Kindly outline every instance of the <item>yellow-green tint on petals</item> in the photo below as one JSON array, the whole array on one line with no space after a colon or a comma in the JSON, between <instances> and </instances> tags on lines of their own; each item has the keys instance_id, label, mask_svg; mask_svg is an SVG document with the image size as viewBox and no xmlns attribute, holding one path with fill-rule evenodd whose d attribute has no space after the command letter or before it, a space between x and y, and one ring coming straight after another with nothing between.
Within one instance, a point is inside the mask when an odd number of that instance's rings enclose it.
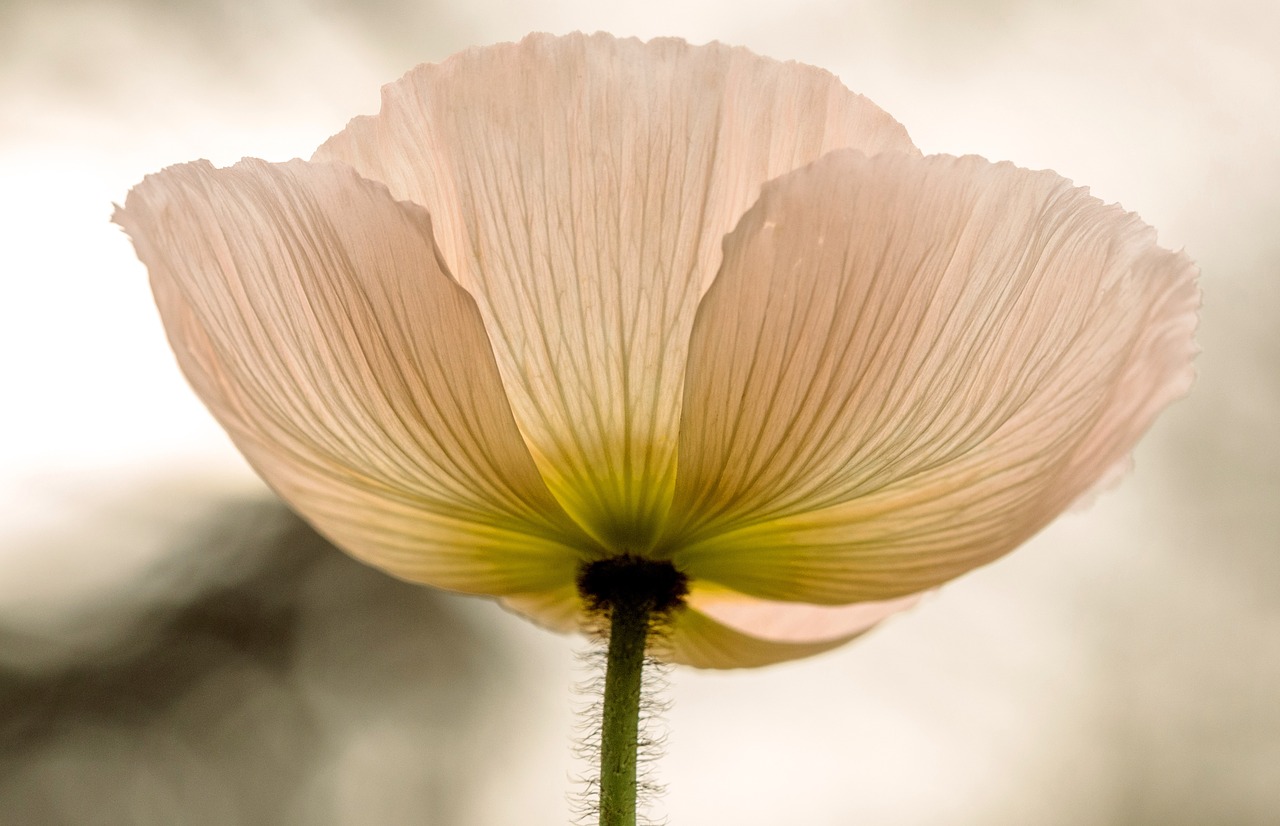
<instances>
[{"instance_id":1,"label":"yellow-green tint on petals","mask_svg":"<svg viewBox=\"0 0 1280 826\"><path fill-rule=\"evenodd\" d=\"M1080 496L1125 457L1159 410L1189 387L1197 295L1191 261L1155 246L1154 231L1118 207L1104 205L1059 176L976 159L837 152L768 185L760 200L726 241L722 272L700 307L691 345L671 527L660 550L691 576L763 598L830 604L889 599L930 588L1015 548Z\"/></svg>"},{"instance_id":2,"label":"yellow-green tint on petals","mask_svg":"<svg viewBox=\"0 0 1280 826\"><path fill-rule=\"evenodd\" d=\"M431 223L423 208L395 201L384 186L362 179L345 166L299 162L277 165L248 159L226 170L201 162L171 167L136 186L114 219L127 230L147 268L170 342L189 382L261 476L306 519L345 550L399 577L459 591L494 594L541 590L572 582L579 560L593 553L594 546L550 495L516 428L475 302L448 276L433 245Z\"/></svg>"},{"instance_id":3,"label":"yellow-green tint on petals","mask_svg":"<svg viewBox=\"0 0 1280 826\"><path fill-rule=\"evenodd\" d=\"M380 115L358 118L316 152L316 159L342 161L431 212L442 258L479 305L518 426L555 497L600 541L616 552L645 553L660 528L672 496L682 393L690 332L697 304L720 265L722 240L756 199L763 183L838 148L916 152L900 124L824 70L766 59L719 43L696 47L672 38L643 42L599 35L533 35L518 43L468 50L438 65L421 66L384 89Z\"/></svg>"}]
</instances>

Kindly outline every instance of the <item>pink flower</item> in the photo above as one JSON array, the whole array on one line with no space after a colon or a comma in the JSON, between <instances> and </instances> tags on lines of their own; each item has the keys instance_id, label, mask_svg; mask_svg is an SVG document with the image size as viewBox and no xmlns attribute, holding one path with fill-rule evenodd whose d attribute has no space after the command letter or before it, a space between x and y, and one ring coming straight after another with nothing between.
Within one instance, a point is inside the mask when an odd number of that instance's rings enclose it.
<instances>
[{"instance_id":1,"label":"pink flower","mask_svg":"<svg viewBox=\"0 0 1280 826\"><path fill-rule=\"evenodd\" d=\"M404 579L495 598L548 626L573 628L582 614L574 577L587 562L625 553L671 562L690 579L689 604L675 615L665 657L707 667L757 666L839 646L938 585L1016 548L1123 461L1157 413L1189 388L1197 295L1192 262L1156 246L1154 230L1056 175L970 157L920 156L897 121L823 71L715 44L622 40L605 35L534 36L419 67L385 89L381 114L356 119L306 162L178 165L143 180L116 214L146 265L171 343L191 384L261 476L312 525L356 557Z\"/></svg>"}]
</instances>

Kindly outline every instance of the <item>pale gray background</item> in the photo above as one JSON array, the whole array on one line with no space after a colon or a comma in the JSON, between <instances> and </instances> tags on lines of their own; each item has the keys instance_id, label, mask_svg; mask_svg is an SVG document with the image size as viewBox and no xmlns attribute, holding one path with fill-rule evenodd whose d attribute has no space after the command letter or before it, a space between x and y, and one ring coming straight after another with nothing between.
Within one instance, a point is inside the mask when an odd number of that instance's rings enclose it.
<instances>
[{"instance_id":1,"label":"pale gray background","mask_svg":"<svg viewBox=\"0 0 1280 826\"><path fill-rule=\"evenodd\" d=\"M962 579L858 644L810 661L751 672L671 674L670 742L659 772L671 789L653 810L675 824L1254 825L1280 823L1280 453L1276 412L1280 397L1280 4L1266 0L746 2L302 2L10 2L0 7L0 521L0 824L560 824L571 818L571 734L579 640L549 636L488 604L406 587L346 560L273 505L177 374L129 243L107 220L110 205L145 173L190 158L303 157L351 116L376 110L378 85L466 46L575 29L720 40L826 67L898 117L925 151L979 154L1055 170L1144 215L1171 248L1185 247L1203 268L1200 376L1192 396L1166 413L1139 449L1135 473L1086 511L1068 515L1011 557Z\"/></svg>"}]
</instances>

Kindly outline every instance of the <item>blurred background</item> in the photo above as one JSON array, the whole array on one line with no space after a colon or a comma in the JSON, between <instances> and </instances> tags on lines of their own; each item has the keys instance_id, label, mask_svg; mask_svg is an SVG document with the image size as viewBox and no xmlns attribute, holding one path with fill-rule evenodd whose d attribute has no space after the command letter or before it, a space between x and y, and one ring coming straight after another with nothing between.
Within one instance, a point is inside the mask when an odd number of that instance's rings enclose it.
<instances>
[{"instance_id":1,"label":"blurred background","mask_svg":"<svg viewBox=\"0 0 1280 826\"><path fill-rule=\"evenodd\" d=\"M379 87L417 63L538 30L715 39L828 68L900 119L925 152L975 153L1057 171L1144 216L1169 248L1185 248L1203 267L1200 378L1191 396L1161 416L1122 487L1059 521L1014 555L958 581L856 644L812 660L743 673L672 672L668 748L657 774L671 789L652 809L673 824L1265 825L1280 822L1280 203L1280 5L1270 0L695 1L441 0L5 0L0 7L0 544L0 825L64 824L563 824L572 818L577 763L570 752L582 640L543 633L488 603L406 586L348 560L271 499L186 387L165 344L140 265L108 214L140 176L181 160L304 157L355 114L376 111Z\"/></svg>"}]
</instances>

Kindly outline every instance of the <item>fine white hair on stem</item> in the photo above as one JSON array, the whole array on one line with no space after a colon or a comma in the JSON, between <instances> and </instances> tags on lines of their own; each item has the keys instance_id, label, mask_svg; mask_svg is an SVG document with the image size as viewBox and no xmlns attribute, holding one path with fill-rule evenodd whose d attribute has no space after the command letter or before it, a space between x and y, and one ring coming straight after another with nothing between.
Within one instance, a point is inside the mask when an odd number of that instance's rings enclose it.
<instances>
[{"instance_id":1,"label":"fine white hair on stem","mask_svg":"<svg viewBox=\"0 0 1280 826\"><path fill-rule=\"evenodd\" d=\"M574 685L575 718L572 755L588 767L584 774L573 777L574 791L569 793L572 822L581 826L595 826L599 816L600 769L603 704L608 638L608 616L597 616L589 633L590 646L578 652L577 657L584 677ZM666 785L658 779L657 768L668 738L664 717L672 705L669 696L671 664L646 655L642 679L637 748L637 823L641 826L666 826L666 817L654 819L648 810L666 792ZM670 617L651 620L648 640L650 648L669 632Z\"/></svg>"}]
</instances>

